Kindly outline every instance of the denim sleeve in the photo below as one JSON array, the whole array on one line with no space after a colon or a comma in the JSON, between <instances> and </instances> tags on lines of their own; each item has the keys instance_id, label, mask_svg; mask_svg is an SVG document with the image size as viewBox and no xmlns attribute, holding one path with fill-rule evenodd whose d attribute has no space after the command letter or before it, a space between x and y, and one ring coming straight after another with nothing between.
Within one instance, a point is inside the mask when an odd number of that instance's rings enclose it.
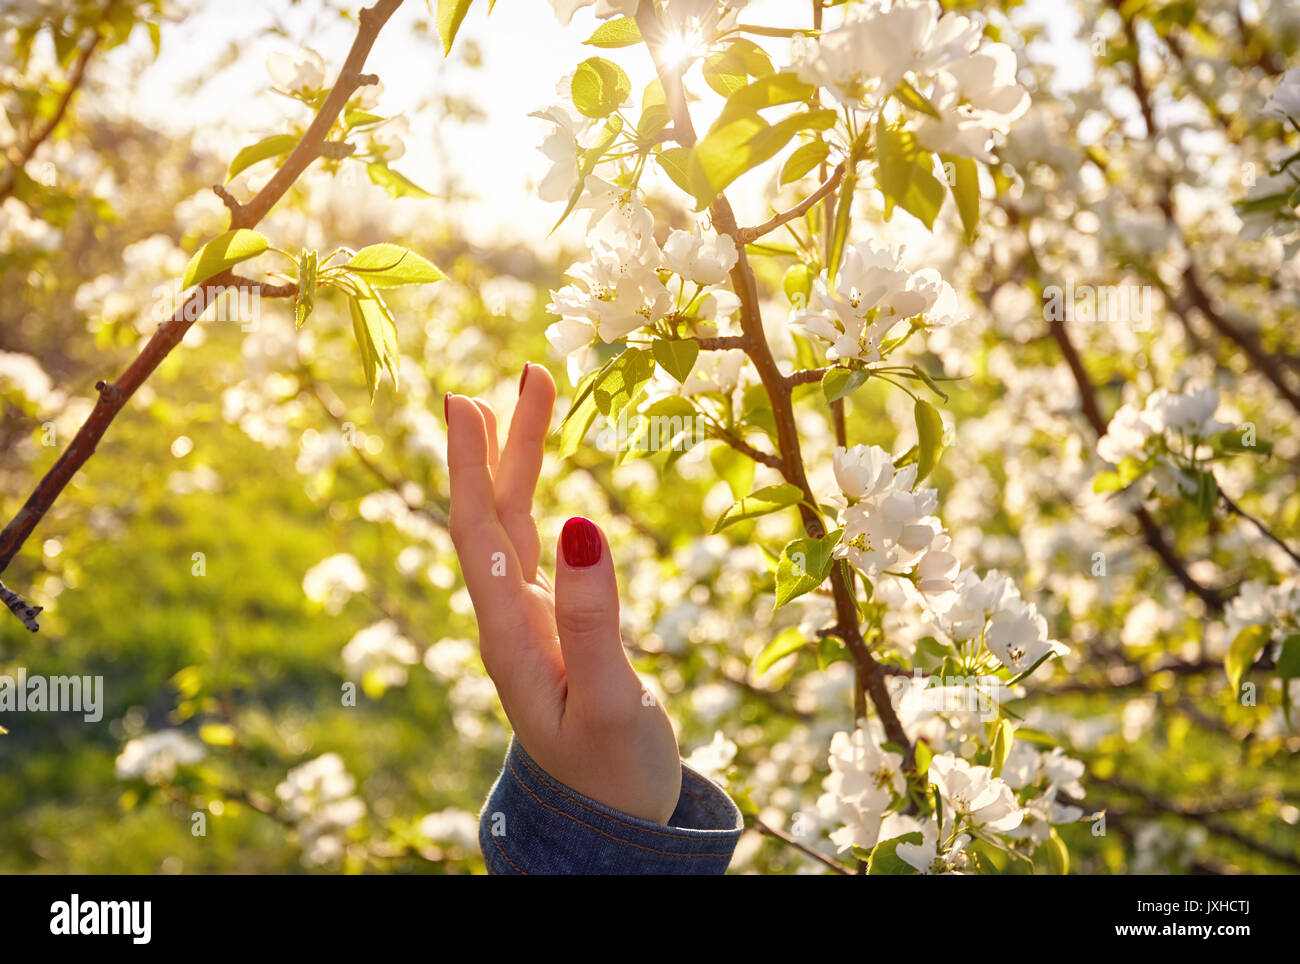
<instances>
[{"instance_id":1,"label":"denim sleeve","mask_svg":"<svg viewBox=\"0 0 1300 964\"><path fill-rule=\"evenodd\" d=\"M666 826L622 813L572 790L549 775L512 739L503 770L490 792L480 818L480 844L490 874L721 874L726 870L744 827L737 806L719 787L683 763L680 801Z\"/></svg>"}]
</instances>

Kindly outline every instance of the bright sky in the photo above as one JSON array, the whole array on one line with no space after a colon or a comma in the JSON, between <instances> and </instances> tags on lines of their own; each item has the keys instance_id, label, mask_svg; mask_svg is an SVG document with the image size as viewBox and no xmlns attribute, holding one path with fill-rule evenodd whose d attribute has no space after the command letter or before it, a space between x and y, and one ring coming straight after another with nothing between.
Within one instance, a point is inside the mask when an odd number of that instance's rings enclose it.
<instances>
[{"instance_id":1,"label":"bright sky","mask_svg":"<svg viewBox=\"0 0 1300 964\"><path fill-rule=\"evenodd\" d=\"M489 118L483 125L458 125L452 137L458 175L474 199L461 205L461 227L473 242L506 233L513 239L544 245L575 238L574 229L546 238L562 206L541 202L532 188L549 167L537 148L547 126L527 114L557 101L556 83L580 61L598 53L617 60L628 72L638 93L651 76L652 68L643 48L602 51L581 44L598 23L588 10L579 11L568 28L559 24L546 0L500 0L489 18L486 3L475 3L456 43L476 42L483 55L483 68L473 71L457 58L444 62L435 38L415 32L416 23L432 21L423 2L412 0L403 6L381 33L367 65L386 85L379 113L404 113L412 121L406 156L393 165L423 186L436 186L438 158L434 146L434 117L419 104L436 90L450 92L474 102ZM125 93L133 113L158 125L180 130L205 127L217 132L203 140L227 157L266 133L282 129L284 117L298 116L292 103L270 93L264 62L271 51L293 52L304 45L314 47L336 71L355 35L355 25L334 15L320 14L317 4L272 0L226 0L198 5L196 14L163 30L163 54L136 89ZM1060 56L1069 49L1079 20L1060 0L1030 0L1028 18L1050 24L1054 52ZM753 0L744 17L758 23L801 25L806 4L782 0ZM213 66L236 40L243 44L238 68L213 72ZM747 198L733 197L744 220L765 214L755 198ZM1069 73L1070 63L1089 63L1083 47L1057 61ZM198 78L203 80L192 95L176 96ZM265 32L271 24L283 27L283 36ZM145 38L137 35L137 47L145 48Z\"/></svg>"}]
</instances>

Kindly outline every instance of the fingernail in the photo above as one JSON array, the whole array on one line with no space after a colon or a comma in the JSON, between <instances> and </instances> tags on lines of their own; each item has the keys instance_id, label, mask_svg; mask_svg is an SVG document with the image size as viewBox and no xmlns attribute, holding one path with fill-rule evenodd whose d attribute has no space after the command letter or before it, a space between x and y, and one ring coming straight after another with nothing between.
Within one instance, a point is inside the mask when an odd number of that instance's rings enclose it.
<instances>
[{"instance_id":1,"label":"fingernail","mask_svg":"<svg viewBox=\"0 0 1300 964\"><path fill-rule=\"evenodd\" d=\"M598 530L592 522L582 517L572 517L565 523L561 536L561 547L566 565L577 568L586 568L595 565L601 559L601 538Z\"/></svg>"},{"instance_id":2,"label":"fingernail","mask_svg":"<svg viewBox=\"0 0 1300 964\"><path fill-rule=\"evenodd\" d=\"M449 400L452 393L448 392L444 394L444 419L445 423L449 424Z\"/></svg>"},{"instance_id":3,"label":"fingernail","mask_svg":"<svg viewBox=\"0 0 1300 964\"><path fill-rule=\"evenodd\" d=\"M519 383L519 394L522 395L528 372L529 364L530 363L526 362L523 369Z\"/></svg>"}]
</instances>

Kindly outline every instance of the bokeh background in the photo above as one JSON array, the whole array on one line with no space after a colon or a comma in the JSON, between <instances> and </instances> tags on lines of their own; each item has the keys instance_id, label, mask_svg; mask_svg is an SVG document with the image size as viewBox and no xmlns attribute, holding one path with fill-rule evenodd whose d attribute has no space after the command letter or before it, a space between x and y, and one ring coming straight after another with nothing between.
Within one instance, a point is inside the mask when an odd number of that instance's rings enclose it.
<instances>
[{"instance_id":1,"label":"bokeh background","mask_svg":"<svg viewBox=\"0 0 1300 964\"><path fill-rule=\"evenodd\" d=\"M394 199L355 165L316 165L260 228L286 251L399 240L438 264L450 280L396 294L402 377L369 400L343 302L325 299L301 332L284 302L263 301L256 329L200 322L127 408L4 577L44 611L39 635L0 619L0 673L103 675L104 720L89 725L73 714L0 714L0 872L480 872L475 815L498 768L510 731L475 652L473 616L445 529L444 391L481 395L506 416L525 360L544 362L569 389L544 337L549 297L581 241L580 221L551 231L560 207L537 199L544 125L528 115L554 102L557 82L588 54L589 11L563 27L541 0L500 0L491 16L476 6L446 59L425 4L407 3L381 35L368 65L385 83L378 111L410 120L398 168L424 191ZM1125 511L1092 491L1099 465L1069 372L1044 322L1037 293L1045 282L1155 285L1155 323L1147 330L1091 324L1073 331L1107 414L1162 384L1216 383L1238 421L1254 421L1272 456L1241 455L1225 477L1245 505L1293 540L1298 528L1296 410L1197 311L1182 283L1187 262L1198 264L1213 300L1277 356L1294 385L1298 358L1295 233L1276 210L1242 211L1293 134L1260 111L1300 41L1294 2L977 4L1003 40L1019 47L1033 107L1001 153L1014 173L988 188L989 227L973 247L874 216L879 231L940 270L962 294L972 318L928 359L957 376L945 414L956 437L934 479L964 557L1013 574L1074 652L1022 711L1088 765L1087 806L1109 812L1108 834L1064 828L1078 870L1096 873L1300 870L1300 741L1281 715L1278 685L1261 674L1259 706L1242 706L1223 684L1228 625L1170 578ZM28 165L29 192L0 206L0 507L7 522L87 414L97 379L114 377L135 354L193 250L225 227L226 211L211 190L238 149L303 117L301 106L269 91L266 56L312 47L336 70L355 32L355 3L120 3L113 42L95 53L66 120ZM585 447L571 461L548 460L538 501L545 546L571 513L596 517L610 534L624 586L627 643L675 717L682 745L774 826L814 811L831 733L851 726L848 664L820 665L814 649L757 674L752 659L777 633L810 615L793 606L773 616L770 564L747 531L706 536L743 467L702 452L671 469ZM34 2L0 6L0 142L8 146L59 97L76 46L103 5ZM1205 583L1277 582L1291 565L1246 525L1174 510L1161 518L1171 543ZM871 388L851 409L855 436L889 447L911 419L905 400ZM815 862L754 832L744 838L734 869L808 873ZM744 224L763 214L773 172L746 175L732 193ZM1133 23L1160 131L1149 132L1131 82ZM775 343L787 313L778 272L761 279ZM806 3L754 2L752 20L803 21ZM663 224L686 224L686 211L666 193L651 197ZM638 90L653 69L644 54L621 60ZM261 164L229 185L250 195L271 172ZM738 746L734 762L720 755L717 733Z\"/></svg>"}]
</instances>

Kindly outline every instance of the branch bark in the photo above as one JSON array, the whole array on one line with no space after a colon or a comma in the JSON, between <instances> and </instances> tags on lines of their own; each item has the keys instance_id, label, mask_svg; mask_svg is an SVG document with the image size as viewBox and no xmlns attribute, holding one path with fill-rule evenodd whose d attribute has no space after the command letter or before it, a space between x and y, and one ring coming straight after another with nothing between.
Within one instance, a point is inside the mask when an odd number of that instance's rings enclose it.
<instances>
[{"instance_id":1,"label":"branch bark","mask_svg":"<svg viewBox=\"0 0 1300 964\"><path fill-rule=\"evenodd\" d=\"M812 507L819 504L806 477L788 381L778 367L764 333L755 274L750 266L734 212L725 195L720 193L709 208L715 231L731 236L737 243L738 260L730 275L741 306L741 328L747 343L745 349L772 403L779 453L779 468L785 480L802 491L805 500L798 507L806 534L815 539L826 535L821 518ZM856 675L876 709L888 740L902 748L906 770L915 772L914 749L897 716L881 668L864 641L858 619L857 601L840 565L833 567L829 576L837 614L836 635L843 639L854 663ZM664 89L677 140L683 147L692 148L697 140L679 73L664 63L655 44L661 33L652 2L641 0L635 17ZM855 716L860 717L864 706L859 693L855 693Z\"/></svg>"}]
</instances>

